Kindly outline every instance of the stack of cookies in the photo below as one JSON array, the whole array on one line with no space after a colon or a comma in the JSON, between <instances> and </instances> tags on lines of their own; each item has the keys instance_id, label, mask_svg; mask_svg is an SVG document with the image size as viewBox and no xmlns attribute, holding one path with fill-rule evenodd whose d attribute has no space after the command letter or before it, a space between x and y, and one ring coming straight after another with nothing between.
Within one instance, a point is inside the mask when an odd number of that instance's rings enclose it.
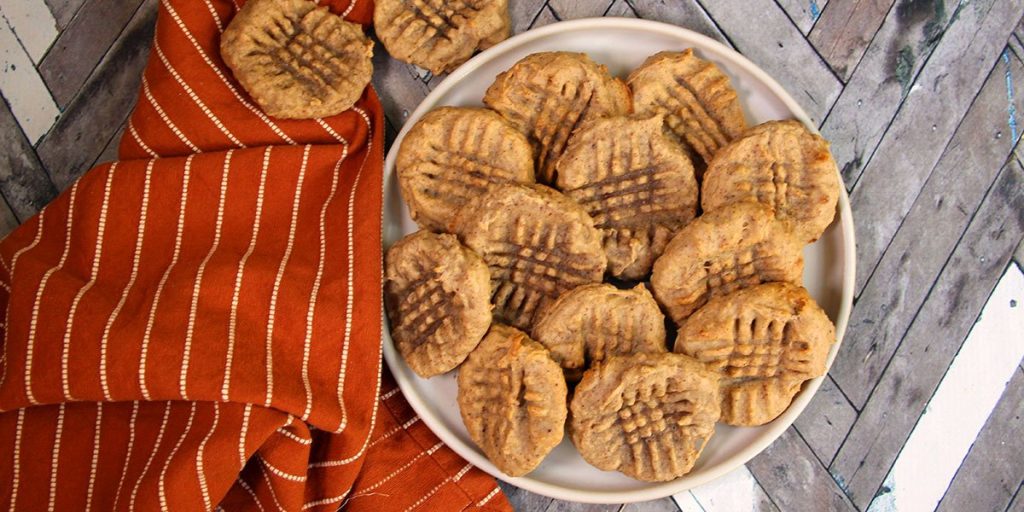
<instances>
[{"instance_id":1,"label":"stack of cookies","mask_svg":"<svg viewBox=\"0 0 1024 512\"><path fill-rule=\"evenodd\" d=\"M404 136L395 166L402 194L421 230L396 243L386 254L385 301L395 344L411 368L425 379L460 367L458 400L467 432L493 463L509 476L531 472L567 432L583 458L595 466L647 481L668 481L690 472L718 423L760 426L783 413L805 381L822 375L835 333L830 320L801 285L804 246L818 239L833 219L840 183L827 142L795 121L775 121L748 128L737 94L722 70L688 50L655 54L623 82L581 53L551 52L530 55L499 76L483 97L487 108L442 107L427 114Z\"/></svg>"}]
</instances>

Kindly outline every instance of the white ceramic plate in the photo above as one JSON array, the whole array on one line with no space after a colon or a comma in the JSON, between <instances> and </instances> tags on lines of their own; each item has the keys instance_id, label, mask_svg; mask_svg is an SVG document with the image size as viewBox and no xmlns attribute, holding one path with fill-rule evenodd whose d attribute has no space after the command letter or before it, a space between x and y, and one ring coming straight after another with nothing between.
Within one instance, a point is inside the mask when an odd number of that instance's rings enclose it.
<instances>
[{"instance_id":1,"label":"white ceramic plate","mask_svg":"<svg viewBox=\"0 0 1024 512\"><path fill-rule=\"evenodd\" d=\"M593 60L606 65L612 74L623 77L657 51L695 48L700 56L716 63L732 79L750 124L776 119L797 118L813 128L801 107L767 74L738 53L705 36L671 25L643 20L620 18L596 18L557 23L518 35L476 56L445 79L410 115L386 158L384 177L384 247L417 230L402 199L393 169L399 146L408 130L426 113L437 106L478 106L493 79L520 59L535 52L561 50L587 53ZM737 428L720 424L691 473L668 483L649 483L637 481L618 473L598 470L584 461L567 438L551 452L539 467L526 476L513 478L502 474L471 441L460 417L456 399L457 390L455 372L429 379L420 379L406 365L394 347L385 321L383 347L385 358L405 396L428 427L452 449L479 468L520 488L559 499L598 503L620 503L661 498L706 483L734 469L760 453L792 424L820 386L821 378L807 382L786 412L769 424L758 427ZM841 191L837 218L818 242L805 248L804 284L837 325L837 340L827 360L830 366L840 345L850 313L854 283L854 230L846 191Z\"/></svg>"}]
</instances>

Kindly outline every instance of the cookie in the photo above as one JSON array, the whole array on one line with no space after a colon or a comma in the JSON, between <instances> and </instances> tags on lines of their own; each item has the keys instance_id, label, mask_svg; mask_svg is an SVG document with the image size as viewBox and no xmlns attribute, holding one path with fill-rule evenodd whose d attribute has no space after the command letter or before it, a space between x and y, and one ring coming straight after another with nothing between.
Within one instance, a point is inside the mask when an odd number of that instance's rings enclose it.
<instances>
[{"instance_id":1,"label":"cookie","mask_svg":"<svg viewBox=\"0 0 1024 512\"><path fill-rule=\"evenodd\" d=\"M638 68L629 75L627 81L633 93L634 108L637 113L661 114L665 116L666 124L677 137L700 155L705 162L709 162L717 150L742 134L747 126L737 95L728 78L715 64L697 57L691 48L680 52L661 52L650 57Z\"/></svg>"},{"instance_id":2,"label":"cookie","mask_svg":"<svg viewBox=\"0 0 1024 512\"><path fill-rule=\"evenodd\" d=\"M825 313L802 287L786 283L768 283L714 298L688 318L680 327L674 350L697 359L720 374L722 421L728 424L745 426L762 425L778 417L788 406L805 381L825 374L828 353L835 338L835 328Z\"/></svg>"},{"instance_id":3,"label":"cookie","mask_svg":"<svg viewBox=\"0 0 1024 512\"><path fill-rule=\"evenodd\" d=\"M407 364L419 375L425 378L448 372L460 364L483 337L491 323L491 314L489 304L489 273L486 265L480 257L459 243L454 235L420 231L404 237L386 252L384 297L391 328L391 336Z\"/></svg>"},{"instance_id":4,"label":"cookie","mask_svg":"<svg viewBox=\"0 0 1024 512\"><path fill-rule=\"evenodd\" d=\"M510 476L521 476L533 470L562 439L567 413L566 399L567 387L560 368L548 355L548 351L521 331L505 325L495 324L461 367L458 376L458 392L457 399L463 421L472 440L501 471Z\"/></svg>"},{"instance_id":5,"label":"cookie","mask_svg":"<svg viewBox=\"0 0 1024 512\"><path fill-rule=\"evenodd\" d=\"M606 67L595 63L586 54L563 52L546 52L532 54L517 62L513 67L499 75L484 95L484 103L501 114L526 136L534 147L535 168L538 181L548 184L555 184L555 165L573 131L583 122L601 117L627 114L631 109L628 89L621 81L610 76Z\"/></svg>"},{"instance_id":6,"label":"cookie","mask_svg":"<svg viewBox=\"0 0 1024 512\"><path fill-rule=\"evenodd\" d=\"M376 0L374 7L374 25L377 35L391 56L399 60L425 68L435 74L451 71L469 59L477 49L485 49L509 37L511 22L507 0Z\"/></svg>"},{"instance_id":7,"label":"cookie","mask_svg":"<svg viewBox=\"0 0 1024 512\"><path fill-rule=\"evenodd\" d=\"M557 164L557 186L565 194L582 205L595 220L595 225L603 232L605 250L609 264L609 273L623 279L640 280L650 273L652 262L662 253L670 238L696 216L698 188L692 164L685 151L664 134L661 116L650 115L641 117L614 117L597 119L584 123L573 136Z\"/></svg>"},{"instance_id":8,"label":"cookie","mask_svg":"<svg viewBox=\"0 0 1024 512\"><path fill-rule=\"evenodd\" d=\"M457 210L472 198L480 195L495 184L510 182L530 183L534 181L532 149L524 136L493 111L481 108L443 107L431 111L416 123L403 139L396 160L397 174L402 193L412 216L422 228L437 231L447 231Z\"/></svg>"},{"instance_id":9,"label":"cookie","mask_svg":"<svg viewBox=\"0 0 1024 512\"><path fill-rule=\"evenodd\" d=\"M586 372L575 390L571 405L570 436L582 457L589 463L602 470L615 470L642 481L668 481L679 477L690 471L713 432L719 413L718 376L699 362L685 355L668 353L612 357Z\"/></svg>"},{"instance_id":10,"label":"cookie","mask_svg":"<svg viewBox=\"0 0 1024 512\"><path fill-rule=\"evenodd\" d=\"M492 301L495 319L527 331L531 329L536 313L564 293L580 285L601 281L606 265L600 232L593 226L593 221L579 205L550 188L538 185L505 184L496 186L460 210L455 221L455 230L466 245L481 255L490 269Z\"/></svg>"},{"instance_id":11,"label":"cookie","mask_svg":"<svg viewBox=\"0 0 1024 512\"><path fill-rule=\"evenodd\" d=\"M560 296L544 313L534 327L532 336L550 351L553 359L560 364L570 380L578 380L587 366L601 362L611 356L645 352L655 353L666 352L666 334L663 315L650 293L642 284L630 290L620 290L609 284L591 284L581 286Z\"/></svg>"},{"instance_id":12,"label":"cookie","mask_svg":"<svg viewBox=\"0 0 1024 512\"><path fill-rule=\"evenodd\" d=\"M784 223L775 219L770 208L754 202L732 204L706 213L686 226L670 241L663 254L654 264L651 280L654 295L676 323L680 323L713 297L766 282L784 282L799 283L803 272L802 242L793 235Z\"/></svg>"},{"instance_id":13,"label":"cookie","mask_svg":"<svg viewBox=\"0 0 1024 512\"><path fill-rule=\"evenodd\" d=\"M244 88L267 115L279 118L302 119L332 116L351 108L361 96L372 75L372 43L364 34L360 26L346 21L310 0L248 0L221 35L221 56Z\"/></svg>"},{"instance_id":14,"label":"cookie","mask_svg":"<svg viewBox=\"0 0 1024 512\"><path fill-rule=\"evenodd\" d=\"M746 134L720 150L709 165L704 176L702 195L702 205L705 211L741 201L757 201L774 208L776 217L787 222L802 241L809 243L818 239L834 218L840 185L835 162L829 150L829 143L796 120L768 122L754 127Z\"/></svg>"}]
</instances>

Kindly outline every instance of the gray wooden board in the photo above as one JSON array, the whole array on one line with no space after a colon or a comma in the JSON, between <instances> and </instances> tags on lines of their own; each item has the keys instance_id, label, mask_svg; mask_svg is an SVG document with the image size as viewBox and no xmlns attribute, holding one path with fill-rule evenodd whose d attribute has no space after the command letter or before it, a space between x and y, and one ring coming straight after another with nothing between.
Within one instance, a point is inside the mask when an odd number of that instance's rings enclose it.
<instances>
[{"instance_id":1,"label":"gray wooden board","mask_svg":"<svg viewBox=\"0 0 1024 512\"><path fill-rule=\"evenodd\" d=\"M134 104L153 35L157 1L145 0L143 7L138 10L124 30L124 34L111 48L76 99L71 103L65 113L37 147L40 158L58 189L64 189L91 166Z\"/></svg>"},{"instance_id":2,"label":"gray wooden board","mask_svg":"<svg viewBox=\"0 0 1024 512\"><path fill-rule=\"evenodd\" d=\"M679 508L671 498L663 498L663 499L637 503L624 504L621 509L621 512L679 512Z\"/></svg>"},{"instance_id":3,"label":"gray wooden board","mask_svg":"<svg viewBox=\"0 0 1024 512\"><path fill-rule=\"evenodd\" d=\"M590 504L559 500L552 500L545 510L545 512L617 512L621 507L621 505L613 504Z\"/></svg>"},{"instance_id":4,"label":"gray wooden board","mask_svg":"<svg viewBox=\"0 0 1024 512\"><path fill-rule=\"evenodd\" d=\"M1024 233L1024 170L1016 160L1011 160L1001 172L946 265L840 450L830 469L838 481L842 482L849 496L860 509L866 507L874 496L942 377L972 326Z\"/></svg>"},{"instance_id":5,"label":"gray wooden board","mask_svg":"<svg viewBox=\"0 0 1024 512\"><path fill-rule=\"evenodd\" d=\"M118 151L121 139L125 132L127 125L127 115L126 119L121 122L119 127L109 139L106 146L96 159L93 165L106 162L113 161L118 159Z\"/></svg>"},{"instance_id":6,"label":"gray wooden board","mask_svg":"<svg viewBox=\"0 0 1024 512\"><path fill-rule=\"evenodd\" d=\"M1024 512L1024 482L1022 482L1021 486L1019 486L1013 500L1007 508L1007 512Z\"/></svg>"},{"instance_id":7,"label":"gray wooden board","mask_svg":"<svg viewBox=\"0 0 1024 512\"><path fill-rule=\"evenodd\" d=\"M34 150L12 114L5 101L0 101L0 191L18 219L25 221L56 196L56 191Z\"/></svg>"},{"instance_id":8,"label":"gray wooden board","mask_svg":"<svg viewBox=\"0 0 1024 512\"><path fill-rule=\"evenodd\" d=\"M603 15L612 2L602 0L549 0L548 5L561 20L591 17L598 17Z\"/></svg>"},{"instance_id":9,"label":"gray wooden board","mask_svg":"<svg viewBox=\"0 0 1024 512\"><path fill-rule=\"evenodd\" d=\"M517 34L525 31L529 29L533 21L546 5L546 0L512 0L509 5L512 22L512 33Z\"/></svg>"},{"instance_id":10,"label":"gray wooden board","mask_svg":"<svg viewBox=\"0 0 1024 512\"><path fill-rule=\"evenodd\" d=\"M82 6L85 0L45 0L45 2L50 9L57 23L58 28L62 30L70 23L74 16Z\"/></svg>"},{"instance_id":11,"label":"gray wooden board","mask_svg":"<svg viewBox=\"0 0 1024 512\"><path fill-rule=\"evenodd\" d=\"M860 60L893 3L893 0L854 0L842 2L834 2L825 8L809 36L809 40L820 53L824 59L843 81L847 81ZM923 6L927 2L915 2Z\"/></svg>"},{"instance_id":12,"label":"gray wooden board","mask_svg":"<svg viewBox=\"0 0 1024 512\"><path fill-rule=\"evenodd\" d=\"M1013 259L1022 270L1024 270L1024 240L1018 246L1014 253Z\"/></svg>"},{"instance_id":13,"label":"gray wooden board","mask_svg":"<svg viewBox=\"0 0 1024 512\"><path fill-rule=\"evenodd\" d=\"M58 106L64 109L86 81L88 77L140 5L141 0L87 0L87 4L83 8L80 15L75 17L54 43L38 67L39 71Z\"/></svg>"},{"instance_id":14,"label":"gray wooden board","mask_svg":"<svg viewBox=\"0 0 1024 512\"><path fill-rule=\"evenodd\" d=\"M779 5L784 9L792 21L800 30L804 35L808 34L819 19L827 4L827 0L776 0Z\"/></svg>"},{"instance_id":15,"label":"gray wooden board","mask_svg":"<svg viewBox=\"0 0 1024 512\"><path fill-rule=\"evenodd\" d=\"M883 186L872 186L870 193L889 196L920 190L918 197L876 268L869 259L858 259L858 282L867 282L852 313L843 345L831 370L831 375L856 408L862 407L918 311L928 292L991 184L999 167L1006 161L1013 146L1009 136L999 137L994 136L1006 127L1006 117L1004 68L1001 62L992 71L945 153L923 187L906 190L899 179L910 172L901 169L891 170L885 181L895 192L885 191ZM861 208L855 215L858 228L858 245L882 225L885 217L891 214L886 207L880 211ZM1010 62L1017 72L1024 71L1024 66L1015 59ZM1017 97L1017 104L1024 110L1024 97Z\"/></svg>"},{"instance_id":16,"label":"gray wooden board","mask_svg":"<svg viewBox=\"0 0 1024 512\"><path fill-rule=\"evenodd\" d=\"M827 376L807 407L793 424L821 462L826 465L830 464L856 418L857 412L833 381L831 377Z\"/></svg>"},{"instance_id":17,"label":"gray wooden board","mask_svg":"<svg viewBox=\"0 0 1024 512\"><path fill-rule=\"evenodd\" d=\"M916 0L900 0L897 8L891 10L847 83L846 87L821 128L823 136L831 142L831 150L841 171L848 189L852 189L900 106L914 79L931 54L935 42L930 35L935 29L925 31L925 27L938 27L949 32L952 40L966 41L978 32L979 25L977 17L958 19L947 28L950 18L949 13L957 10L958 0L943 0L934 4L930 16L920 16L909 19L898 16L901 6L910 4Z\"/></svg>"},{"instance_id":18,"label":"gray wooden board","mask_svg":"<svg viewBox=\"0 0 1024 512\"><path fill-rule=\"evenodd\" d=\"M959 21L945 35L925 67L865 170L850 198L854 216L858 221L857 260L860 271L857 277L857 289L861 290L876 263L902 222L923 184L939 159L990 70L998 63L1007 37L1024 10L1024 2L1019 3L994 0L986 6L980 2L962 6ZM962 34L958 29L963 22L968 22L975 17L978 23L966 23L981 33L992 34L993 38L976 38L976 33ZM982 139L974 143L990 143L996 132L978 134ZM1005 102L1000 118L1006 119Z\"/></svg>"},{"instance_id":19,"label":"gray wooden board","mask_svg":"<svg viewBox=\"0 0 1024 512\"><path fill-rule=\"evenodd\" d=\"M12 231L19 225L19 221L5 200L0 197L0 240Z\"/></svg>"},{"instance_id":20,"label":"gray wooden board","mask_svg":"<svg viewBox=\"0 0 1024 512\"><path fill-rule=\"evenodd\" d=\"M427 87L417 76L413 66L392 58L383 50L383 46L378 42L374 52L373 61L374 70L372 84L380 94L380 98L386 117L396 129L400 130L405 121L426 95L428 91Z\"/></svg>"},{"instance_id":21,"label":"gray wooden board","mask_svg":"<svg viewBox=\"0 0 1024 512\"><path fill-rule=\"evenodd\" d=\"M708 13L738 50L776 79L805 110L816 126L823 120L840 93L842 85L795 26L791 23L784 11L772 0L751 0L743 2L704 2ZM753 12L757 12L757 30L751 30L751 16ZM787 56L784 60L778 57L783 51Z\"/></svg>"},{"instance_id":22,"label":"gray wooden board","mask_svg":"<svg viewBox=\"0 0 1024 512\"><path fill-rule=\"evenodd\" d=\"M615 0L605 13L604 16L615 17L628 17L633 18L637 17L637 14L629 4L627 0Z\"/></svg>"},{"instance_id":23,"label":"gray wooden board","mask_svg":"<svg viewBox=\"0 0 1024 512\"><path fill-rule=\"evenodd\" d=\"M794 428L789 428L763 452L746 464L748 468L761 486L767 492L779 509L786 511L854 510L854 507L826 470L816 459L810 449Z\"/></svg>"},{"instance_id":24,"label":"gray wooden board","mask_svg":"<svg viewBox=\"0 0 1024 512\"><path fill-rule=\"evenodd\" d=\"M1017 430L1024 421L1024 372L1018 368L957 472L938 507L938 512L956 512L968 510L1004 510L1010 503L1024 476L1024 438Z\"/></svg>"},{"instance_id":25,"label":"gray wooden board","mask_svg":"<svg viewBox=\"0 0 1024 512\"><path fill-rule=\"evenodd\" d=\"M694 0L630 0L630 3L640 18L664 22L679 26L700 33L732 47L732 45L725 37L705 10Z\"/></svg>"}]
</instances>

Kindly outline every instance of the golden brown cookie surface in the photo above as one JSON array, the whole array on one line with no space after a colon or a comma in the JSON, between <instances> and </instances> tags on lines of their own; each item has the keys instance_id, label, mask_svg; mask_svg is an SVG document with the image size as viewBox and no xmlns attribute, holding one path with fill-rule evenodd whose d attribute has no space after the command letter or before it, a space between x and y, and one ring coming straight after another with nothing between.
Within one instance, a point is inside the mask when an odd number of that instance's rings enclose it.
<instances>
[{"instance_id":1,"label":"golden brown cookie surface","mask_svg":"<svg viewBox=\"0 0 1024 512\"><path fill-rule=\"evenodd\" d=\"M384 296L391 327L391 336L407 364L419 375L426 378L452 370L462 362L485 334L491 322L489 303L489 273L486 265L480 257L459 243L454 235L419 231L405 237L390 248L386 255Z\"/></svg>"},{"instance_id":2,"label":"golden brown cookie surface","mask_svg":"<svg viewBox=\"0 0 1024 512\"><path fill-rule=\"evenodd\" d=\"M633 93L634 108L637 113L664 114L667 126L684 142L701 156L707 163L716 151L743 133L747 126L737 95L728 78L717 66L696 56L691 48L681 52L661 52L650 57L627 78Z\"/></svg>"},{"instance_id":3,"label":"golden brown cookie surface","mask_svg":"<svg viewBox=\"0 0 1024 512\"><path fill-rule=\"evenodd\" d=\"M739 201L757 201L774 208L776 217L789 223L799 238L808 243L817 240L834 218L840 185L835 163L826 140L810 131L797 120L768 122L754 127L741 137L719 151L709 165L704 177L702 199L703 209L710 210Z\"/></svg>"},{"instance_id":4,"label":"golden brown cookie surface","mask_svg":"<svg viewBox=\"0 0 1024 512\"><path fill-rule=\"evenodd\" d=\"M521 476L535 468L562 439L567 412L566 400L567 388L560 367L549 356L547 350L518 330L501 324L494 324L486 336L461 367L458 376L458 401L463 421L472 439L501 471L511 476Z\"/></svg>"},{"instance_id":5,"label":"golden brown cookie surface","mask_svg":"<svg viewBox=\"0 0 1024 512\"><path fill-rule=\"evenodd\" d=\"M429 70L435 74L453 70L470 58L477 49L485 49L507 38L509 34L511 23L507 0L376 0L374 7L374 24L377 35L393 57Z\"/></svg>"},{"instance_id":6,"label":"golden brown cookie surface","mask_svg":"<svg viewBox=\"0 0 1024 512\"><path fill-rule=\"evenodd\" d=\"M713 432L719 416L718 376L696 360L682 354L662 353L612 357L587 372L576 389L571 405L570 435L579 452L587 462L603 470L617 470L633 478L645 481L669 481L690 471Z\"/></svg>"},{"instance_id":7,"label":"golden brown cookie surface","mask_svg":"<svg viewBox=\"0 0 1024 512\"><path fill-rule=\"evenodd\" d=\"M550 188L538 185L505 184L496 186L460 210L455 222L455 231L466 245L481 255L490 268L492 301L495 319L525 330L531 329L537 312L565 292L580 285L601 281L606 267L606 259L601 244L601 234L593 225L593 221L579 205Z\"/></svg>"},{"instance_id":8,"label":"golden brown cookie surface","mask_svg":"<svg viewBox=\"0 0 1024 512\"><path fill-rule=\"evenodd\" d=\"M769 283L737 291L731 294L714 298L688 318L679 329L675 351L696 358L721 375L722 421L728 424L747 426L764 424L776 418L787 408L804 381L823 375L829 350L835 339L835 328L827 316L802 287L786 283Z\"/></svg>"},{"instance_id":9,"label":"golden brown cookie surface","mask_svg":"<svg viewBox=\"0 0 1024 512\"><path fill-rule=\"evenodd\" d=\"M573 131L581 122L601 117L627 114L631 109L628 89L621 81L610 76L606 68L593 62L586 54L563 52L534 53L517 62L513 67L499 75L484 95L484 103L501 114L527 136L534 148L536 174L538 181L549 184L555 183L555 165Z\"/></svg>"},{"instance_id":10,"label":"golden brown cookie surface","mask_svg":"<svg viewBox=\"0 0 1024 512\"><path fill-rule=\"evenodd\" d=\"M684 150L663 133L662 117L652 115L641 117L611 117L592 120L580 126L557 164L557 185L566 195L580 203L595 220L595 224L603 233L610 274L625 279L642 279L649 273L654 260L660 255L673 235L696 216L698 190L693 167Z\"/></svg>"},{"instance_id":11,"label":"golden brown cookie surface","mask_svg":"<svg viewBox=\"0 0 1024 512\"><path fill-rule=\"evenodd\" d=\"M550 350L553 359L561 365L570 379L577 380L588 363L596 364L611 356L645 352L655 353L666 352L666 335L663 315L654 299L642 284L630 290L620 290L609 284L592 284L581 286L560 296L542 315L533 329L534 338Z\"/></svg>"},{"instance_id":12,"label":"golden brown cookie surface","mask_svg":"<svg viewBox=\"0 0 1024 512\"><path fill-rule=\"evenodd\" d=\"M651 282L654 295L678 325L712 297L766 282L784 282L799 283L803 273L802 243L790 232L785 224L775 219L770 208L754 202L732 204L706 213L683 228L669 243L661 257L655 262Z\"/></svg>"},{"instance_id":13,"label":"golden brown cookie surface","mask_svg":"<svg viewBox=\"0 0 1024 512\"><path fill-rule=\"evenodd\" d=\"M511 182L530 183L534 181L532 150L525 137L499 115L485 108L442 107L431 111L417 122L402 141L396 162L396 169L403 196L413 217L422 228L438 231L447 231L458 209L471 199L483 193L495 184Z\"/></svg>"},{"instance_id":14,"label":"golden brown cookie surface","mask_svg":"<svg viewBox=\"0 0 1024 512\"><path fill-rule=\"evenodd\" d=\"M238 81L268 115L280 118L311 118L332 116L350 108L361 96L372 75L371 60L373 43L364 35L361 26L349 22L308 0L249 0L236 15L223 33L221 41L221 55Z\"/></svg>"}]
</instances>

